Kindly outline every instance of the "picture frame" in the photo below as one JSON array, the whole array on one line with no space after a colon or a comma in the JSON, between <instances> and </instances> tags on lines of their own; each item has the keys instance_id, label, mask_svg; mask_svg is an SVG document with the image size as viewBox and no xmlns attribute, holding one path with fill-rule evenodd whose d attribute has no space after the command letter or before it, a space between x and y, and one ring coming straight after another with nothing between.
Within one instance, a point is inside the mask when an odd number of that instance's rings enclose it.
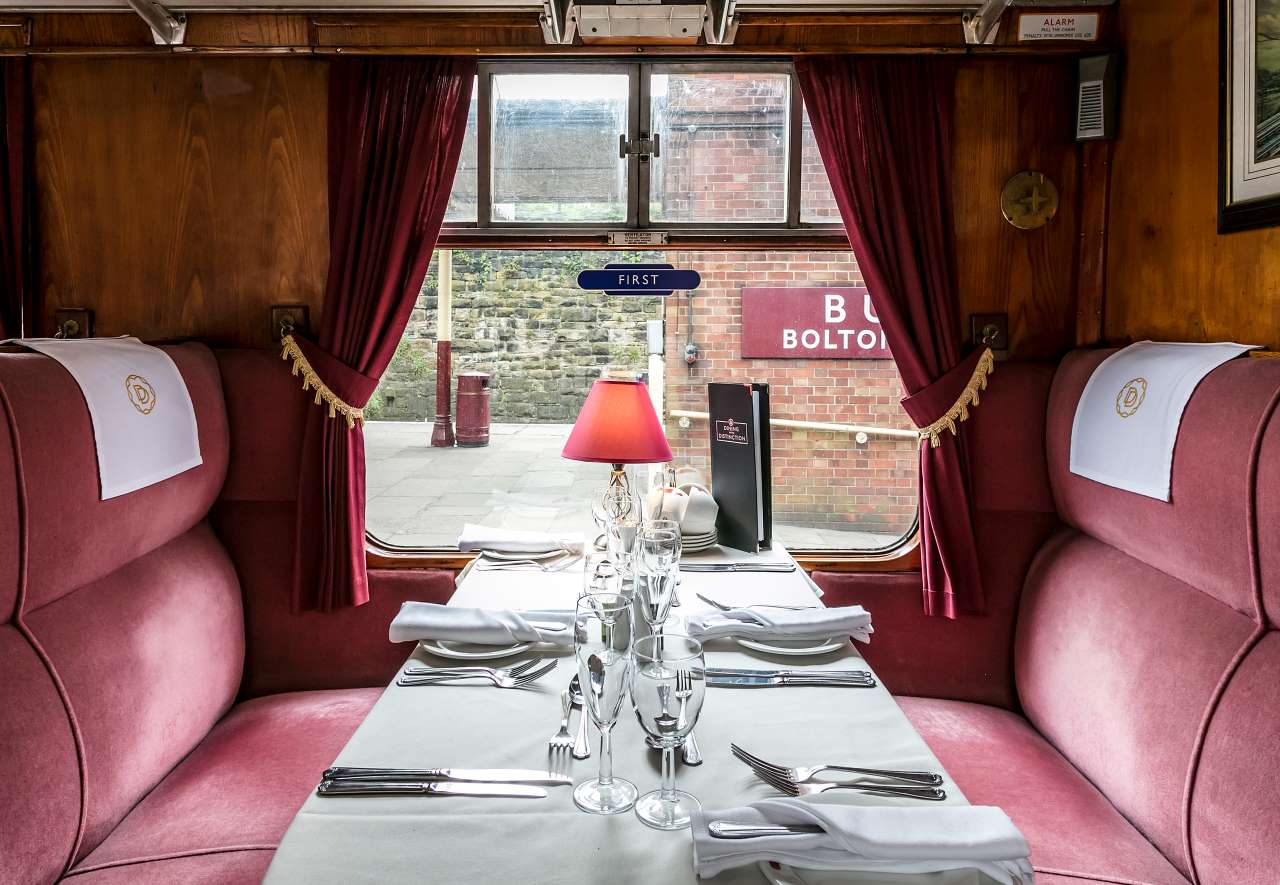
<instances>
[{"instance_id":1,"label":"picture frame","mask_svg":"<svg viewBox=\"0 0 1280 885\"><path fill-rule=\"evenodd\" d=\"M1219 233L1225 233L1280 225L1280 0L1220 0L1220 116Z\"/></svg>"}]
</instances>

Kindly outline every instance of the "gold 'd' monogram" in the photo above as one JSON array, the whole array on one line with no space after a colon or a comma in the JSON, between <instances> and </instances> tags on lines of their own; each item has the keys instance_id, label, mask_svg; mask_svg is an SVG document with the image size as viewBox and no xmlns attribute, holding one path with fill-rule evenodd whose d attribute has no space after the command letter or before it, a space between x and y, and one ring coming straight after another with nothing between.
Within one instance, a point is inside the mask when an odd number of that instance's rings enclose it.
<instances>
[{"instance_id":1,"label":"gold 'd' monogram","mask_svg":"<svg viewBox=\"0 0 1280 885\"><path fill-rule=\"evenodd\" d=\"M143 376L136 374L131 374L124 380L125 388L130 401L135 408L143 415L149 415L156 406L156 395L153 387Z\"/></svg>"},{"instance_id":2,"label":"gold 'd' monogram","mask_svg":"<svg viewBox=\"0 0 1280 885\"><path fill-rule=\"evenodd\" d=\"M1148 385L1147 379L1141 377L1137 377L1125 383L1117 394L1115 406L1117 414L1124 419L1136 413L1144 401Z\"/></svg>"}]
</instances>

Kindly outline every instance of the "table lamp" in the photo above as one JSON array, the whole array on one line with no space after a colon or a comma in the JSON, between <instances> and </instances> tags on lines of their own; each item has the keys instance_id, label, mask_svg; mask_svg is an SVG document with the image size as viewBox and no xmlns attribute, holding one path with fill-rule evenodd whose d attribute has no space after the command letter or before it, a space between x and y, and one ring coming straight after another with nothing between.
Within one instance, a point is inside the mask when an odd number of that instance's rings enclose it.
<instances>
[{"instance_id":1,"label":"table lamp","mask_svg":"<svg viewBox=\"0 0 1280 885\"><path fill-rule=\"evenodd\" d=\"M631 493L624 467L628 464L662 463L671 460L672 452L651 402L646 385L638 381L604 378L595 381L577 418L562 453L564 458L577 461L607 463L613 465L607 491L620 490Z\"/></svg>"}]
</instances>

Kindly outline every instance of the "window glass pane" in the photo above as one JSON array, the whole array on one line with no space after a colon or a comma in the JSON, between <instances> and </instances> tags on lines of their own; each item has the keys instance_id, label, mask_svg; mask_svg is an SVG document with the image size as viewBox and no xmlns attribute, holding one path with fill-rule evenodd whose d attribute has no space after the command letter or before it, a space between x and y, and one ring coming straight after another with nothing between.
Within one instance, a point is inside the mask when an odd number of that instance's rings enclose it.
<instances>
[{"instance_id":1,"label":"window glass pane","mask_svg":"<svg viewBox=\"0 0 1280 885\"><path fill-rule=\"evenodd\" d=\"M779 73L674 73L654 75L650 78L652 126L660 138L660 156L651 161L650 216L655 222L782 222L786 216L787 136L789 76Z\"/></svg>"},{"instance_id":2,"label":"window glass pane","mask_svg":"<svg viewBox=\"0 0 1280 885\"><path fill-rule=\"evenodd\" d=\"M478 161L477 114L478 100L476 84L473 82L472 94L466 127L466 131L458 165L444 219L445 222L474 222L478 220L477 203L477 171Z\"/></svg>"},{"instance_id":3,"label":"window glass pane","mask_svg":"<svg viewBox=\"0 0 1280 885\"><path fill-rule=\"evenodd\" d=\"M838 223L842 221L816 141L807 109L803 109L801 173L801 221L809 223Z\"/></svg>"},{"instance_id":4,"label":"window glass pane","mask_svg":"<svg viewBox=\"0 0 1280 885\"><path fill-rule=\"evenodd\" d=\"M625 74L502 74L493 76L493 141L492 146L493 220L528 222L580 222L625 221L627 212L626 163L619 157L618 138L627 128L629 81Z\"/></svg>"},{"instance_id":5,"label":"window glass pane","mask_svg":"<svg viewBox=\"0 0 1280 885\"><path fill-rule=\"evenodd\" d=\"M840 550L875 549L890 545L911 527L915 517L918 446L898 402L903 393L891 359L781 359L743 358L743 290L767 288L778 298L815 298L825 307L801 326L824 325L830 290L845 292L834 327L876 329L865 306L846 291L861 284L856 262L848 252L604 252L457 250L453 252L453 370L490 373L492 427L487 447L430 447L435 409L435 365L438 294L436 255L397 353L366 411L368 527L376 537L396 545L453 547L464 521L535 530L595 532L588 507L607 479L608 466L563 460L560 453L588 389L606 367L648 377L661 391L675 466L697 470L709 481L706 385L709 381L757 380L770 382L772 418L826 427L775 426L772 431L774 536L791 547ZM612 261L662 261L699 270L704 282L692 298L692 329L688 298L609 297L576 289L577 271ZM647 354L646 323L665 321L665 357ZM684 361L685 344L692 339L701 355L691 370ZM648 487L648 467L632 467L633 481Z\"/></svg>"}]
</instances>

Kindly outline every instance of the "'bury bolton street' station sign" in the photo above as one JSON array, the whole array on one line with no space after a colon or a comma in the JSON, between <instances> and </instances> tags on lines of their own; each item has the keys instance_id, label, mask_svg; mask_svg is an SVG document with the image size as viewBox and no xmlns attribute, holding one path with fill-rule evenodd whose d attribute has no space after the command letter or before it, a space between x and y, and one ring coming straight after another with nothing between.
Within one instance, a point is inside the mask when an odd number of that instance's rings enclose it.
<instances>
[{"instance_id":1,"label":"'bury bolton street' station sign","mask_svg":"<svg viewBox=\"0 0 1280 885\"><path fill-rule=\"evenodd\" d=\"M803 288L745 288L741 289L742 319L741 358L788 359L887 359L891 357L879 320L872 307L867 289L860 287L807 287Z\"/></svg>"}]
</instances>

